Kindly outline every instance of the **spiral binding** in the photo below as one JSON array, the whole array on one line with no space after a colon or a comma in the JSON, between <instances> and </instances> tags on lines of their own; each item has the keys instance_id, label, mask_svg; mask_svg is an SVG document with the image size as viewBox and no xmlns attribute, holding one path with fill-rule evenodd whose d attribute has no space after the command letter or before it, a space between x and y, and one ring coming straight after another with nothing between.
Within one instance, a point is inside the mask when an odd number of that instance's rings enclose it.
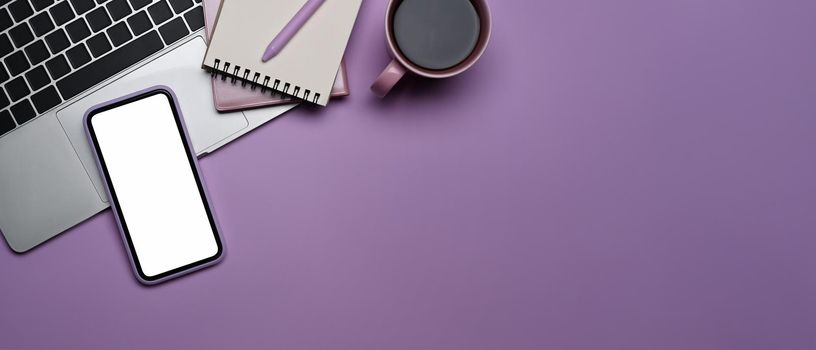
<instances>
[{"instance_id":1,"label":"spiral binding","mask_svg":"<svg viewBox=\"0 0 816 350\"><path fill-rule=\"evenodd\" d=\"M313 93L308 89L303 89L299 86L284 82L278 79L274 79L264 74L263 79L260 83L261 75L259 72L253 72L245 67L242 72L241 66L237 65L233 65L229 62L223 62L223 67L221 67L222 61L219 59L214 59L214 65L210 69L211 76L214 80L219 74L222 81L229 79L232 84L236 84L240 80L241 86L245 88L248 83L253 91L259 86L264 94L268 88L274 96L277 91L283 98L294 97L309 102L318 103L321 93ZM272 86L268 86L271 82Z\"/></svg>"}]
</instances>

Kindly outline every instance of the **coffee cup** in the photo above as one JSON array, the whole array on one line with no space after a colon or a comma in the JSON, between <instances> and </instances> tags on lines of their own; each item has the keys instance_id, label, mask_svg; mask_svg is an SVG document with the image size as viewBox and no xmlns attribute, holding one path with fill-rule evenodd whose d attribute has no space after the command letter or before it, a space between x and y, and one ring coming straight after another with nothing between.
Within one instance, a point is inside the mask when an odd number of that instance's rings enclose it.
<instances>
[{"instance_id":1,"label":"coffee cup","mask_svg":"<svg viewBox=\"0 0 816 350\"><path fill-rule=\"evenodd\" d=\"M473 65L482 55L488 43L491 31L491 16L485 0L391 0L387 8L385 22L387 44L392 60L371 86L373 93L379 97L385 96L407 72L429 78L446 78L462 73Z\"/></svg>"}]
</instances>

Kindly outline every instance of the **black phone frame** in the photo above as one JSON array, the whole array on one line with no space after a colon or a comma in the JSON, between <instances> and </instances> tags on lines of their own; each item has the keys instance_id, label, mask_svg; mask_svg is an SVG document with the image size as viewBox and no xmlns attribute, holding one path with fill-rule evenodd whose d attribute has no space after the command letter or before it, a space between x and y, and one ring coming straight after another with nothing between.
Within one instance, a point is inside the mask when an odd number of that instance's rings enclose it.
<instances>
[{"instance_id":1,"label":"black phone frame","mask_svg":"<svg viewBox=\"0 0 816 350\"><path fill-rule=\"evenodd\" d=\"M140 279L149 284L202 267L219 260L223 254L223 246L219 229L210 207L207 194L199 173L195 156L189 141L184 124L177 109L177 104L173 94L169 91L162 89L156 89L134 95L116 102L89 111L85 121L92 147L96 155L107 186L112 208L117 218L122 234L125 238L131 262ZM133 244L132 239L115 190L96 136L92 121L95 115L153 96L158 94L164 95L172 111L176 126L188 159L188 163L193 173L199 193L205 209L218 248L215 255L153 276L147 276L143 271Z\"/></svg>"}]
</instances>

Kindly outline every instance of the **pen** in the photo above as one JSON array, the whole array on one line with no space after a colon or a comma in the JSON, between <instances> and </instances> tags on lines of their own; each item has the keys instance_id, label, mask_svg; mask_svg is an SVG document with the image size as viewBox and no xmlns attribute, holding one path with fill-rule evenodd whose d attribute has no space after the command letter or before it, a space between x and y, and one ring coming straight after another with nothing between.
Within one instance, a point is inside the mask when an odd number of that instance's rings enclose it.
<instances>
[{"instance_id":1,"label":"pen","mask_svg":"<svg viewBox=\"0 0 816 350\"><path fill-rule=\"evenodd\" d=\"M315 12L323 4L325 0L308 0L303 6L286 25L275 37L266 48L262 57L262 61L265 62L277 55L298 31Z\"/></svg>"}]
</instances>

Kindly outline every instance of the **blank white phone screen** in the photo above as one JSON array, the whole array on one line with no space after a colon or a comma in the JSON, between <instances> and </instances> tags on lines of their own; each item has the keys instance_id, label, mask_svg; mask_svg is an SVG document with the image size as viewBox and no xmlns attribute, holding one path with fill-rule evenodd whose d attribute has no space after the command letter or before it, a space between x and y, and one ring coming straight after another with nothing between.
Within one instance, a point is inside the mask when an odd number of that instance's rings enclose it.
<instances>
[{"instance_id":1,"label":"blank white phone screen","mask_svg":"<svg viewBox=\"0 0 816 350\"><path fill-rule=\"evenodd\" d=\"M157 94L93 115L91 122L118 204L128 231L142 272L150 277L215 256L218 252L218 244L206 211L203 197L200 193L172 111L169 98L163 94Z\"/></svg>"}]
</instances>

